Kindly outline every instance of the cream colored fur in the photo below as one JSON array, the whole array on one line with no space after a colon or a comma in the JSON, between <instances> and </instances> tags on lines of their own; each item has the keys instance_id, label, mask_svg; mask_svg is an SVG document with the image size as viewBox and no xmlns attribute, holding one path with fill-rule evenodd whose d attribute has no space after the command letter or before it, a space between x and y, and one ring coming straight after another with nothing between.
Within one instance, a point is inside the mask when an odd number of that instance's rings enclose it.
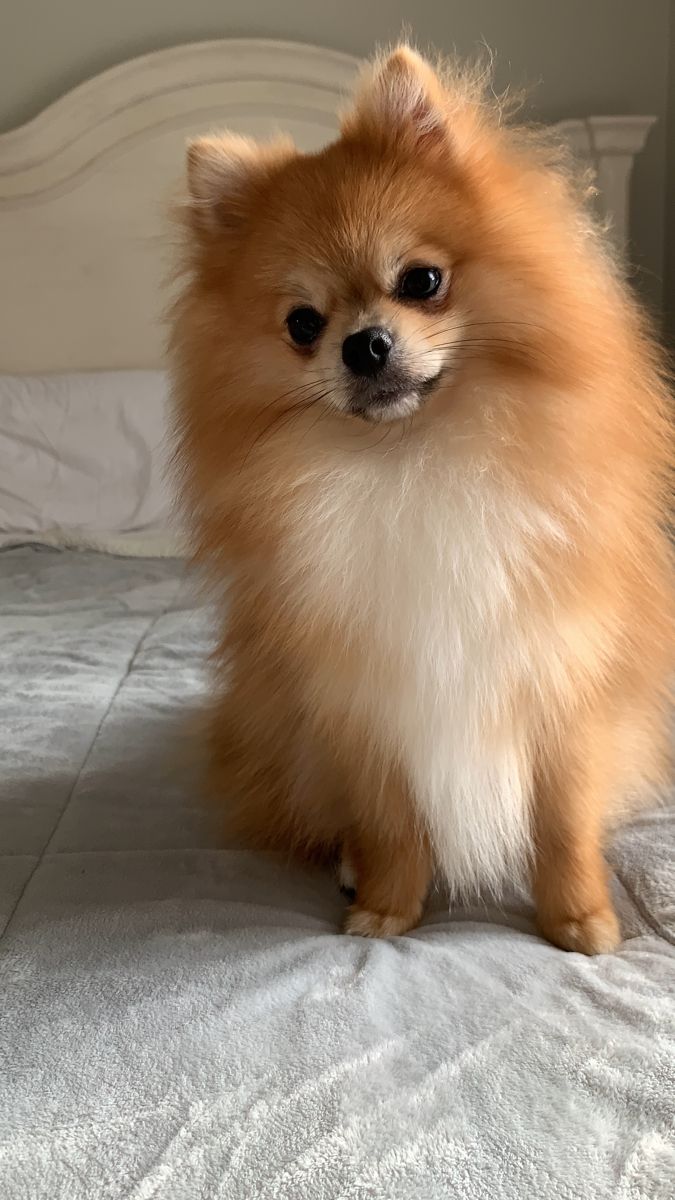
<instances>
[{"instance_id":1,"label":"cream colored fur","mask_svg":"<svg viewBox=\"0 0 675 1200\"><path fill-rule=\"evenodd\" d=\"M513 578L537 574L530 549L537 544L563 543L567 535L558 518L537 508L509 482L489 459L454 458L425 438L415 449L365 460L359 471L353 455L334 455L333 467L323 474L312 500L295 510L295 525L282 552L281 588L286 604L302 607L305 622L324 621L329 613L345 630L368 640L368 660L358 678L316 662L305 707L327 723L346 720L357 731L366 729L375 754L401 759L423 821L430 827L439 861L453 891L473 891L479 882L497 891L506 876L521 876L530 852L529 811L533 767L527 750L527 733L510 713L519 688L557 672L564 687L567 683L560 654L552 653L553 627L521 626L513 620Z\"/></svg>"}]
</instances>

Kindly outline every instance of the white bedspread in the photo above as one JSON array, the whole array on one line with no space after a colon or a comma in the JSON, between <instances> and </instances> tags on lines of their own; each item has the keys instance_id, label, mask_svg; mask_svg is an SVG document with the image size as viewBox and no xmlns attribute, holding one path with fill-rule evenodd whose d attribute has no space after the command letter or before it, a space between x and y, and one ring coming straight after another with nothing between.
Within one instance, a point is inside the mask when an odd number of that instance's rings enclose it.
<instances>
[{"instance_id":1,"label":"white bedspread","mask_svg":"<svg viewBox=\"0 0 675 1200\"><path fill-rule=\"evenodd\" d=\"M675 830L671 811L646 816L619 836L611 850L626 938L617 954L592 960L555 950L536 935L526 901L449 914L441 896L433 898L421 928L404 938L371 943L339 935L344 903L332 880L219 847L200 803L184 720L201 696L208 623L178 562L23 549L0 554L2 769L0 784L0 950L0 1194L4 1200L355 1200L370 1197L404 1200L671 1200L675 1192Z\"/></svg>"}]
</instances>

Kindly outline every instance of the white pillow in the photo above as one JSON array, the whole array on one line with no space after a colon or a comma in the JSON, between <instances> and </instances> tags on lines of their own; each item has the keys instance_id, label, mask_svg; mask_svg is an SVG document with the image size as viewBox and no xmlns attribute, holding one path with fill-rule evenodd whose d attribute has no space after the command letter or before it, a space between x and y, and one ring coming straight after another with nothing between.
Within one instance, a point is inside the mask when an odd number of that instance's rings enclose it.
<instances>
[{"instance_id":1,"label":"white pillow","mask_svg":"<svg viewBox=\"0 0 675 1200\"><path fill-rule=\"evenodd\" d=\"M167 477L168 448L167 443L168 393L166 374L158 371L111 371L103 372L25 376L0 375L0 546L32 542L64 547L89 548L129 555L167 555L181 552L172 513L171 489Z\"/></svg>"}]
</instances>

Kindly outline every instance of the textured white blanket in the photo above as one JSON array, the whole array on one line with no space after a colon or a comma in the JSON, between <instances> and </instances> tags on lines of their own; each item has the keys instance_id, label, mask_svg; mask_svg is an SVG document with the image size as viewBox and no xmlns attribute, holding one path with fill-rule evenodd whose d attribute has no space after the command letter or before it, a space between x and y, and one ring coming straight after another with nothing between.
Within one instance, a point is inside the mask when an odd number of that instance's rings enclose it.
<instances>
[{"instance_id":1,"label":"textured white blanket","mask_svg":"<svg viewBox=\"0 0 675 1200\"><path fill-rule=\"evenodd\" d=\"M22 549L0 554L2 765L0 784L0 953L0 1194L4 1200L442 1200L671 1200L675 1192L675 823L667 810L622 832L611 850L626 940L617 954L593 960L555 950L536 935L526 900L450 914L441 896L434 897L422 927L409 936L375 944L338 934L344 903L330 878L291 870L256 856L217 848L184 749L184 719L201 695L208 625L177 562Z\"/></svg>"}]
</instances>

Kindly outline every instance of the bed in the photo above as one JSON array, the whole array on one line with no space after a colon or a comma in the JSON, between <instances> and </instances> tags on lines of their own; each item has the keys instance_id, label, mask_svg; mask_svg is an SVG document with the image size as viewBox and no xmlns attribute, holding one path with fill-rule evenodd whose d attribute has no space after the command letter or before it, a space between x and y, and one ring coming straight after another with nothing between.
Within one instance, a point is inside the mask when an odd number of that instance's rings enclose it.
<instances>
[{"instance_id":1,"label":"bed","mask_svg":"<svg viewBox=\"0 0 675 1200\"><path fill-rule=\"evenodd\" d=\"M227 41L180 47L126 63L78 88L29 124L0 138L0 497L1 746L0 819L0 1193L4 1200L301 1200L373 1197L418 1200L671 1200L675 1185L675 822L667 803L621 831L609 849L625 938L617 953L592 960L555 950L536 935L526 895L450 912L443 894L433 895L421 927L405 937L370 943L339 935L344 903L334 879L220 845L200 796L200 766L193 729L207 681L211 617L184 562L162 479L166 400L159 307L167 254L161 215L179 173L185 136L220 124L259 134L284 126L308 149L332 135L336 108L358 65L344 54L282 43ZM593 161L619 248L629 234L629 172L649 129L650 118L590 117L563 129L579 154Z\"/></svg>"}]
</instances>

